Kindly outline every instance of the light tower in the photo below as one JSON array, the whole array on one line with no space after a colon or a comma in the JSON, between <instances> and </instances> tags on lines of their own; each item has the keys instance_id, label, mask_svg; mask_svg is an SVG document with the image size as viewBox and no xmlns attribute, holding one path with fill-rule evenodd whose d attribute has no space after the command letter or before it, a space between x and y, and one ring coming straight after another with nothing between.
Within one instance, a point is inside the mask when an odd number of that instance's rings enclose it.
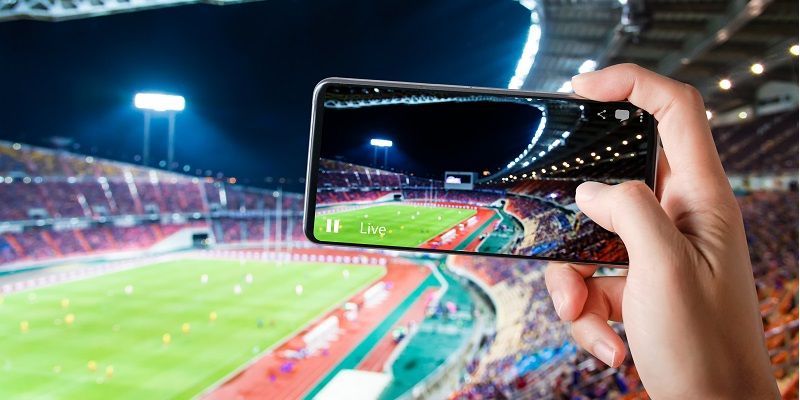
<instances>
[{"instance_id":1,"label":"light tower","mask_svg":"<svg viewBox=\"0 0 800 400\"><path fill-rule=\"evenodd\" d=\"M379 147L384 149L384 161L383 168L386 169L388 168L388 149L393 146L393 142L391 140L381 139L371 139L370 143L374 148L373 161L373 165L377 168L377 155Z\"/></svg>"},{"instance_id":2,"label":"light tower","mask_svg":"<svg viewBox=\"0 0 800 400\"><path fill-rule=\"evenodd\" d=\"M147 166L149 162L150 121L152 112L162 113L166 113L169 119L168 138L168 159L167 169L171 171L174 157L174 144L175 114L185 109L185 100L183 96L163 94L159 93L137 93L134 98L134 105L139 109L144 110L143 155L142 153L143 165Z\"/></svg>"}]
</instances>

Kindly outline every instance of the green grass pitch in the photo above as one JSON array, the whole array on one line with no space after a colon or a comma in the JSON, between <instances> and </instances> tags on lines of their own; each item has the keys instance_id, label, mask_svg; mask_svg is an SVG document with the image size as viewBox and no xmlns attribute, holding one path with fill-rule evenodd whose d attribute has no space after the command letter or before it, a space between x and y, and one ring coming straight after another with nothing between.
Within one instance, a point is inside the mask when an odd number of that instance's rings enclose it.
<instances>
[{"instance_id":1,"label":"green grass pitch","mask_svg":"<svg viewBox=\"0 0 800 400\"><path fill-rule=\"evenodd\" d=\"M407 247L418 247L461 222L476 214L476 210L439 207L396 204L383 204L352 210L319 215L315 216L314 227L315 238L322 241ZM376 227L383 226L387 228L383 236L377 233L365 234L361 231L370 225ZM340 220L339 233L327 232L327 219Z\"/></svg>"},{"instance_id":2,"label":"green grass pitch","mask_svg":"<svg viewBox=\"0 0 800 400\"><path fill-rule=\"evenodd\" d=\"M78 281L7 295L0 305L0 398L73 399L144 399L189 398L198 394L282 339L382 276L385 271L380 267L305 263L246 262L223 260L185 260L166 262ZM295 294L297 284L303 285L302 295ZM164 344L164 334L172 336L169 344ZM183 333L184 323L189 323L189 333ZM200 281L203 274L208 276L207 284ZM241 286L241 293L235 294L235 285ZM69 313L75 319L68 325Z\"/></svg>"}]
</instances>

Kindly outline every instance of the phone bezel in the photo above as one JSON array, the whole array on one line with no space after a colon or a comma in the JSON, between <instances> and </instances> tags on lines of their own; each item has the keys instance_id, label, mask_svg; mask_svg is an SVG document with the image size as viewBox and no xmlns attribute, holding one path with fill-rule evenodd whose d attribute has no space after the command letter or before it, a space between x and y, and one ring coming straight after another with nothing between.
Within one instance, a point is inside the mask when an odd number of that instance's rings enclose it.
<instances>
[{"instance_id":1,"label":"phone bezel","mask_svg":"<svg viewBox=\"0 0 800 400\"><path fill-rule=\"evenodd\" d=\"M314 236L314 225L316 205L317 175L321 142L321 129L324 109L322 93L328 85L337 84L372 87L377 86L392 88L430 90L475 94L487 94L505 96L537 97L561 99L572 99L593 103L604 103L587 99L573 94L551 93L517 90L464 86L388 81L332 77L324 79L317 84L313 92L309 147L306 178L303 223L304 234L308 240L315 244L393 250L393 251L426 252L448 254L473 255L488 257L498 257L597 265L604 265L616 267L626 267L628 263L618 262L608 262L511 254L486 253L452 250L430 249L396 246L323 241ZM650 145L647 150L647 170L644 182L655 191L658 150L658 137L655 118L650 118L649 123L644 130ZM628 103L622 101L608 103Z\"/></svg>"}]
</instances>

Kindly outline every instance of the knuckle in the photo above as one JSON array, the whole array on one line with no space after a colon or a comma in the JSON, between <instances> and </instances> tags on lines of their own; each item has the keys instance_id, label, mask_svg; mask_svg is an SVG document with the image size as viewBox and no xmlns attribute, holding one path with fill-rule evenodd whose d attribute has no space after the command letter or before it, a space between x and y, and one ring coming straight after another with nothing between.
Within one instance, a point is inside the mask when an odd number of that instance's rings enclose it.
<instances>
[{"instance_id":1,"label":"knuckle","mask_svg":"<svg viewBox=\"0 0 800 400\"><path fill-rule=\"evenodd\" d=\"M581 333L580 324L577 324L574 322L570 324L570 334L573 338L577 340L581 337Z\"/></svg>"},{"instance_id":2,"label":"knuckle","mask_svg":"<svg viewBox=\"0 0 800 400\"><path fill-rule=\"evenodd\" d=\"M642 68L638 65L633 63L620 63L622 64L617 64L616 67L617 68L622 72L628 74L632 74L639 71Z\"/></svg>"},{"instance_id":3,"label":"knuckle","mask_svg":"<svg viewBox=\"0 0 800 400\"><path fill-rule=\"evenodd\" d=\"M651 190L644 182L633 180L635 181L627 181L619 184L616 191L621 200L624 199L642 199L650 196Z\"/></svg>"},{"instance_id":4,"label":"knuckle","mask_svg":"<svg viewBox=\"0 0 800 400\"><path fill-rule=\"evenodd\" d=\"M701 92L695 87L689 84L683 83L682 88L683 97L685 97L686 101L695 106L702 106L704 102L702 96Z\"/></svg>"},{"instance_id":5,"label":"knuckle","mask_svg":"<svg viewBox=\"0 0 800 400\"><path fill-rule=\"evenodd\" d=\"M629 209L638 208L646 204L654 195L652 191L644 182L638 181L628 181L617 185L611 200L620 207Z\"/></svg>"},{"instance_id":6,"label":"knuckle","mask_svg":"<svg viewBox=\"0 0 800 400\"><path fill-rule=\"evenodd\" d=\"M629 62L625 62L627 63L623 63L619 64L620 68L631 70L640 68L637 64Z\"/></svg>"}]
</instances>

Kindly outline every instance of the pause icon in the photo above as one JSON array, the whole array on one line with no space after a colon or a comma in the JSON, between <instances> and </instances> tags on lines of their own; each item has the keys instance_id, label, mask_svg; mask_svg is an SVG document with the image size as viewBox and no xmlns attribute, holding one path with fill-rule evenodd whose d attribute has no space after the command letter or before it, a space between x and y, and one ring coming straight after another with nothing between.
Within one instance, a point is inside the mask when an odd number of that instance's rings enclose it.
<instances>
[{"instance_id":1,"label":"pause icon","mask_svg":"<svg viewBox=\"0 0 800 400\"><path fill-rule=\"evenodd\" d=\"M340 220L336 219L337 220L327 219L326 222L326 232L331 233L337 233L339 232L340 224Z\"/></svg>"}]
</instances>

